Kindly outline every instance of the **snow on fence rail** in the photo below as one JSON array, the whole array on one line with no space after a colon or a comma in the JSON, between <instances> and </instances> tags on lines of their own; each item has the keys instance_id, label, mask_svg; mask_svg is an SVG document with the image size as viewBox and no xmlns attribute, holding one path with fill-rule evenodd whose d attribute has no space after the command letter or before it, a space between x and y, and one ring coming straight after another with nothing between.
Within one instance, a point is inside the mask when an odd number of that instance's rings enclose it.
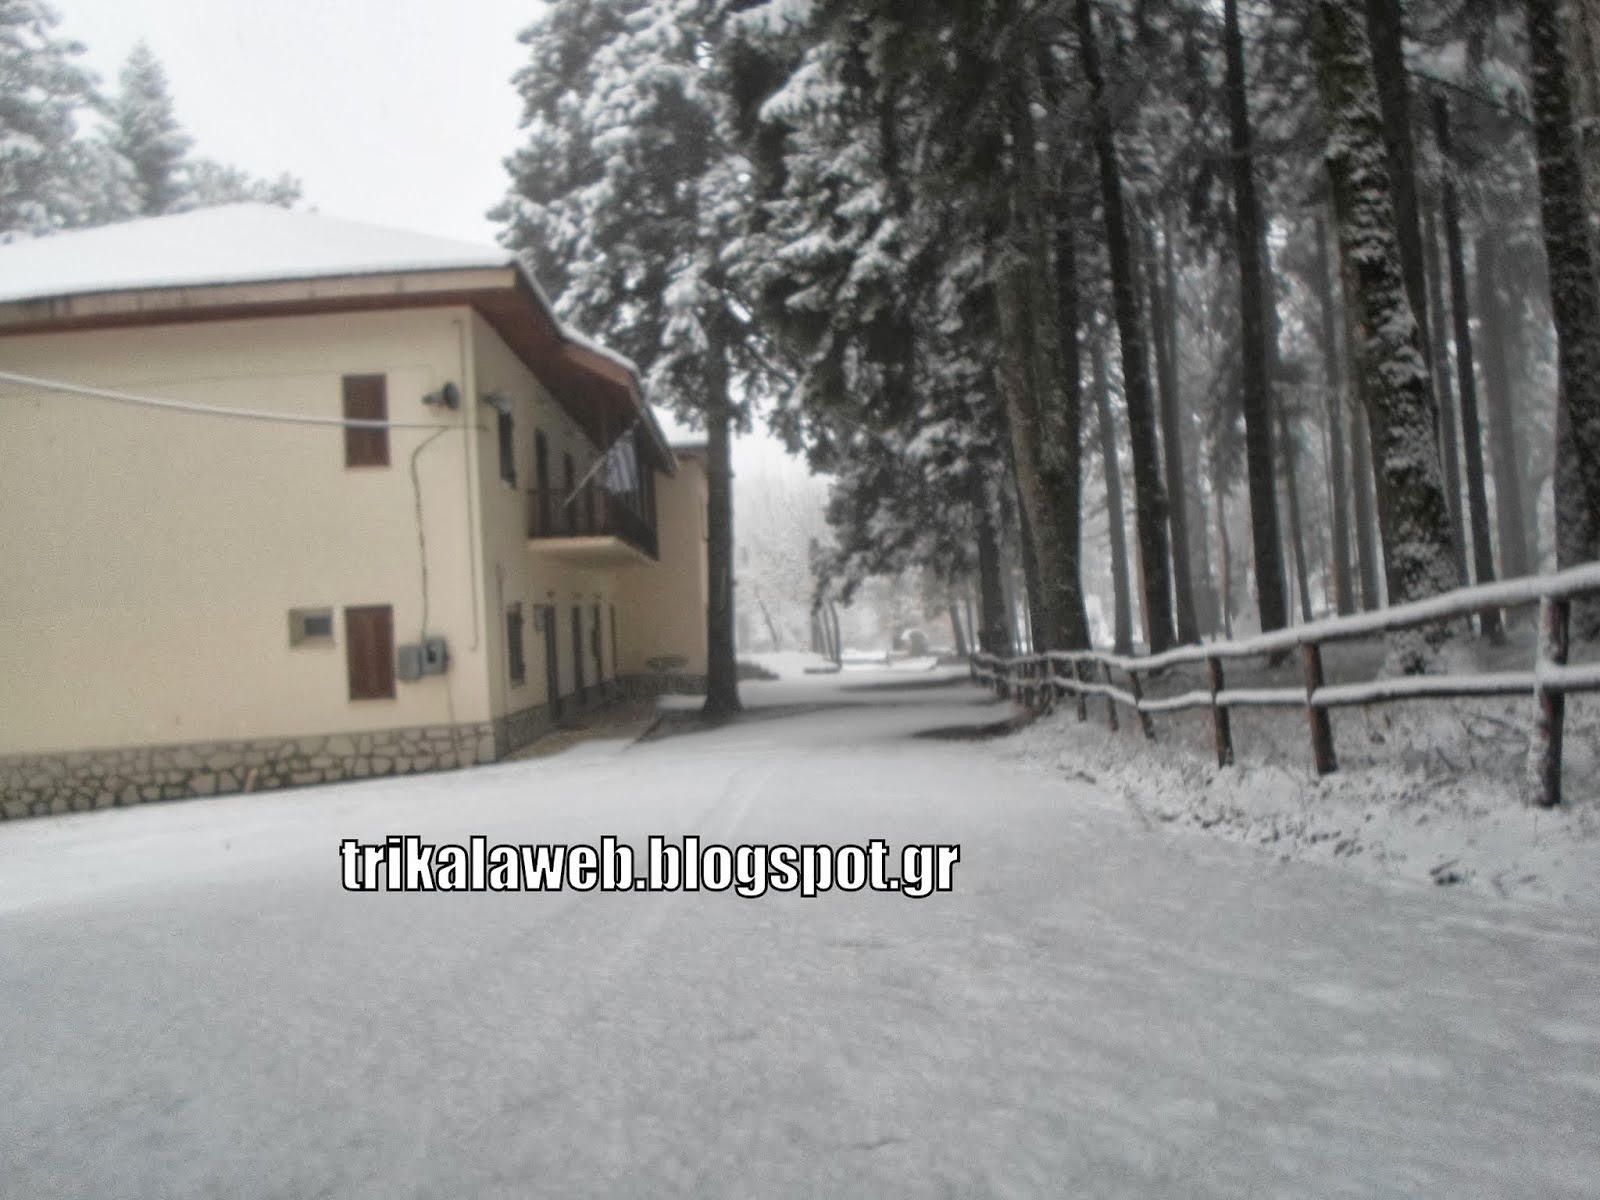
<instances>
[{"instance_id":1,"label":"snow on fence rail","mask_svg":"<svg viewBox=\"0 0 1600 1200\"><path fill-rule=\"evenodd\" d=\"M1529 752L1528 799L1548 807L1560 803L1560 771L1566 693L1600 691L1600 664L1566 665L1570 608L1573 597L1600 592L1600 562L1555 573L1461 588L1435 597L1365 613L1324 619L1246 639L1187 646L1144 657L1090 651L1050 652L1003 659L983 652L971 657L972 676L1004 695L1019 694L1028 705L1051 704L1062 693L1076 697L1079 720L1086 720L1088 697L1105 698L1109 727L1118 729L1118 704L1136 711L1146 738L1155 736L1151 715L1209 708L1218 765L1230 765L1234 757L1229 713L1236 707L1303 707L1307 713L1313 757L1319 775L1337 770L1328 709L1410 699L1532 695L1539 706ZM1481 612L1539 602L1539 628L1532 671L1409 676L1330 686L1324 682L1321 649L1327 643L1408 630ZM1304 674L1304 688L1229 689L1225 684L1224 661L1282 654L1299 648ZM1207 666L1207 688L1169 697L1145 699L1140 678L1176 666L1203 663ZM1114 671L1126 676L1126 687L1116 686Z\"/></svg>"}]
</instances>

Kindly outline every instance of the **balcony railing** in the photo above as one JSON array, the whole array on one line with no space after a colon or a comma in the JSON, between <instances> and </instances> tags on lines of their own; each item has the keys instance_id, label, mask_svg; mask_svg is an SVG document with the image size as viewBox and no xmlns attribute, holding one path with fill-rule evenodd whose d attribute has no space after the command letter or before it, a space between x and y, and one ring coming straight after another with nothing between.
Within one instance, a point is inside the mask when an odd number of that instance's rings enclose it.
<instances>
[{"instance_id":1,"label":"balcony railing","mask_svg":"<svg viewBox=\"0 0 1600 1200\"><path fill-rule=\"evenodd\" d=\"M659 559L657 533L653 524L616 494L596 483L590 483L578 489L569 501L567 491L556 488L532 488L527 490L527 530L529 539L553 539L609 537L619 539L652 559Z\"/></svg>"}]
</instances>

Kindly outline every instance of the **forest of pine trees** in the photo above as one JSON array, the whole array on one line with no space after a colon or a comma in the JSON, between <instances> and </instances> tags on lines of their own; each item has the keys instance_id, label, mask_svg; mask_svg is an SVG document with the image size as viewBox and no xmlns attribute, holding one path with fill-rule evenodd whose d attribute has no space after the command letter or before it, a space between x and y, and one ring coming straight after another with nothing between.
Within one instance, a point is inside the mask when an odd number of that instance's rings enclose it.
<instances>
[{"instance_id":1,"label":"forest of pine trees","mask_svg":"<svg viewBox=\"0 0 1600 1200\"><path fill-rule=\"evenodd\" d=\"M114 89L107 92L79 61L85 47L57 35L58 16L44 0L0 0L0 240L245 200L291 206L300 198L300 184L287 174L260 180L235 167L192 153L192 143L177 119L164 68L143 42L132 50Z\"/></svg>"},{"instance_id":2,"label":"forest of pine trees","mask_svg":"<svg viewBox=\"0 0 1600 1200\"><path fill-rule=\"evenodd\" d=\"M1600 0L1221 0L982 0L942 7L887 0L557 0L540 8L524 35L524 130L507 197L493 214L571 321L639 361L655 398L705 430L710 447L711 707L737 709L730 439L762 415L831 484L830 541L815 557L816 597L848 597L864 578L916 568L980 609L967 631L984 649L1167 646L1424 597L1458 585L1595 559L1600 527ZM142 44L103 91L43 0L0 0L0 236L22 236L242 199L294 203L294 179L261 180L193 152L158 59ZM1455 629L1440 628L1401 665L1423 671ZM1593 606L1579 611L1580 633L1600 634ZM1489 612L1476 632L1501 637L1500 614Z\"/></svg>"},{"instance_id":3,"label":"forest of pine trees","mask_svg":"<svg viewBox=\"0 0 1600 1200\"><path fill-rule=\"evenodd\" d=\"M1282 0L981 0L947 7L896 0L558 0L525 31L525 137L499 217L573 319L637 357L662 397L711 432L713 593L730 578L727 435L768 402L772 429L834 481L819 594L914 565L981 603L975 634L986 649L1084 647L1097 626L1120 646L1168 644L1428 596L1456 586L1595 558L1600 513L1600 0ZM1424 671L1453 629L1438 629L1400 665ZM1021 622L1006 599L1016 579L1027 598ZM1483 614L1480 635L1500 637L1498 614Z\"/></svg>"}]
</instances>

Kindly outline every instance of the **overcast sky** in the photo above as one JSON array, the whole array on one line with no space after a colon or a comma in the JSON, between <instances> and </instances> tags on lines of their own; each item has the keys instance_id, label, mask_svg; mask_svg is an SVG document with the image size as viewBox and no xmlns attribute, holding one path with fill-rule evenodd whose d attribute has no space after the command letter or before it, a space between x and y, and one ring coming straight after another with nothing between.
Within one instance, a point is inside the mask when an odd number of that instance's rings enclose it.
<instances>
[{"instance_id":1,"label":"overcast sky","mask_svg":"<svg viewBox=\"0 0 1600 1200\"><path fill-rule=\"evenodd\" d=\"M54 0L64 33L86 44L88 64L110 90L130 49L142 36L167 69L178 114L201 153L267 176L287 171L303 180L305 202L327 213L483 243L493 241L495 228L483 215L506 191L503 159L516 147L520 106L509 79L525 58L517 35L539 8L536 0L88 0Z\"/></svg>"}]
</instances>

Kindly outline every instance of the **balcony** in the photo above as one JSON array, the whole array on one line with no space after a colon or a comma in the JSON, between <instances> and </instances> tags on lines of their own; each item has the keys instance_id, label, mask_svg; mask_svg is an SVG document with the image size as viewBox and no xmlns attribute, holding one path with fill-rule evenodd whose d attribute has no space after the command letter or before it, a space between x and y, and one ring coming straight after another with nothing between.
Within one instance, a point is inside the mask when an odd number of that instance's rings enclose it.
<instances>
[{"instance_id":1,"label":"balcony","mask_svg":"<svg viewBox=\"0 0 1600 1200\"><path fill-rule=\"evenodd\" d=\"M595 482L580 487L569 502L566 490L554 488L533 488L526 491L526 526L532 551L583 566L597 567L652 564L659 560L658 543L655 525L627 502L634 497L616 494Z\"/></svg>"}]
</instances>

